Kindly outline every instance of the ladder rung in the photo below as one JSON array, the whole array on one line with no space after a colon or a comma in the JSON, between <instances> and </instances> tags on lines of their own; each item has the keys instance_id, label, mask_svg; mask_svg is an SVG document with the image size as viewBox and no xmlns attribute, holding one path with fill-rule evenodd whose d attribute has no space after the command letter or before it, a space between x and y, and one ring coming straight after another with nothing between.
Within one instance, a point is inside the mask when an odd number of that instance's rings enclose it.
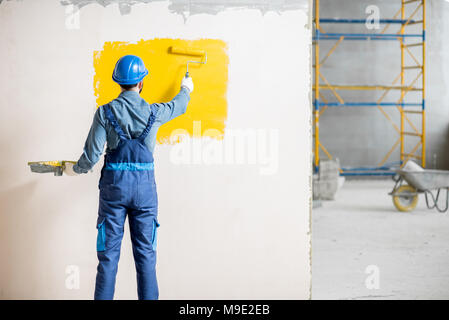
<instances>
[{"instance_id":1,"label":"ladder rung","mask_svg":"<svg viewBox=\"0 0 449 320\"><path fill-rule=\"evenodd\" d=\"M408 158L412 158L421 159L422 157L415 154L403 153L401 153L401 155L406 157Z\"/></svg>"},{"instance_id":2,"label":"ladder rung","mask_svg":"<svg viewBox=\"0 0 449 320\"><path fill-rule=\"evenodd\" d=\"M407 26L410 26L411 25L423 23L423 20L414 20L416 21L412 21L407 24Z\"/></svg>"},{"instance_id":3,"label":"ladder rung","mask_svg":"<svg viewBox=\"0 0 449 320\"><path fill-rule=\"evenodd\" d=\"M408 48L410 47L421 46L424 44L421 42L419 43L408 44L404 45L404 47L408 47Z\"/></svg>"},{"instance_id":4,"label":"ladder rung","mask_svg":"<svg viewBox=\"0 0 449 320\"><path fill-rule=\"evenodd\" d=\"M404 69L422 69L422 66L406 66L404 67L402 68Z\"/></svg>"},{"instance_id":5,"label":"ladder rung","mask_svg":"<svg viewBox=\"0 0 449 320\"><path fill-rule=\"evenodd\" d=\"M347 85L331 84L327 85L323 84L320 84L319 87L320 90L331 90L332 88L336 90L397 90L418 91L422 91L422 88L411 87L407 86L398 86L376 85ZM313 85L312 89L315 90L317 86Z\"/></svg>"},{"instance_id":6,"label":"ladder rung","mask_svg":"<svg viewBox=\"0 0 449 320\"><path fill-rule=\"evenodd\" d=\"M403 110L404 113L411 113L416 114L420 114L424 113L422 111L408 110Z\"/></svg>"},{"instance_id":7,"label":"ladder rung","mask_svg":"<svg viewBox=\"0 0 449 320\"><path fill-rule=\"evenodd\" d=\"M416 2L421 1L423 0L407 0L409 1L406 1L405 0L404 5L407 4Z\"/></svg>"},{"instance_id":8,"label":"ladder rung","mask_svg":"<svg viewBox=\"0 0 449 320\"><path fill-rule=\"evenodd\" d=\"M423 135L413 132L402 132L402 134L407 135L420 137Z\"/></svg>"}]
</instances>

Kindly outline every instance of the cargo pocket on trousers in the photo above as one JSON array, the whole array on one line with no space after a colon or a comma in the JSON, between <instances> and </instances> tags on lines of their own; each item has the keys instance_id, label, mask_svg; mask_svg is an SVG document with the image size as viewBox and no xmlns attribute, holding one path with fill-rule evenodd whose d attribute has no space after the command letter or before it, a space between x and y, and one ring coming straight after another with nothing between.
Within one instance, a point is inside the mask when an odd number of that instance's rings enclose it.
<instances>
[{"instance_id":1,"label":"cargo pocket on trousers","mask_svg":"<svg viewBox=\"0 0 449 320\"><path fill-rule=\"evenodd\" d=\"M97 250L98 252L105 251L106 234L105 233L105 217L98 217L97 222L97 228L98 232L97 237Z\"/></svg>"},{"instance_id":2,"label":"cargo pocket on trousers","mask_svg":"<svg viewBox=\"0 0 449 320\"><path fill-rule=\"evenodd\" d=\"M153 220L152 237L152 247L153 251L155 251L157 246L157 229L158 229L160 225L157 221L156 219Z\"/></svg>"}]
</instances>

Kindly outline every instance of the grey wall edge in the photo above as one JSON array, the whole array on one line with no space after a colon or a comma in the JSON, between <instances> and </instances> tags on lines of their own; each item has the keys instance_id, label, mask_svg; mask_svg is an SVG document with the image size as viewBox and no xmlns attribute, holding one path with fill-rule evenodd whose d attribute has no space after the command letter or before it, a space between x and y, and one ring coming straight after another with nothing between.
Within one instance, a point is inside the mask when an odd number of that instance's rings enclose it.
<instances>
[{"instance_id":1,"label":"grey wall edge","mask_svg":"<svg viewBox=\"0 0 449 320\"><path fill-rule=\"evenodd\" d=\"M181 14L186 18L189 16L197 14L216 14L228 9L256 9L264 13L271 11L277 12L281 12L289 10L307 10L309 5L307 0L212 0L208 1L202 0L169 0L169 10L174 13ZM165 0L61 0L61 5L73 5L79 8L90 4L95 3L105 6L112 4L118 4L121 14L130 14L132 5L143 3L160 2Z\"/></svg>"}]
</instances>

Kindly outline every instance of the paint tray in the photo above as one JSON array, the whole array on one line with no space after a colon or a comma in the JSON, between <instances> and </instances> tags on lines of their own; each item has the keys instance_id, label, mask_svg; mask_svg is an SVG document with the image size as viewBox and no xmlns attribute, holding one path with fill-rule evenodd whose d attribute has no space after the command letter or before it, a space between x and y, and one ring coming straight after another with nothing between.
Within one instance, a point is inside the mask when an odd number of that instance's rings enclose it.
<instances>
[{"instance_id":1,"label":"paint tray","mask_svg":"<svg viewBox=\"0 0 449 320\"><path fill-rule=\"evenodd\" d=\"M48 161L28 162L28 164L32 172L37 173L54 173L55 176L62 176L65 164L66 163L71 163L75 164L77 162L73 161L67 161L63 160L59 161Z\"/></svg>"}]
</instances>

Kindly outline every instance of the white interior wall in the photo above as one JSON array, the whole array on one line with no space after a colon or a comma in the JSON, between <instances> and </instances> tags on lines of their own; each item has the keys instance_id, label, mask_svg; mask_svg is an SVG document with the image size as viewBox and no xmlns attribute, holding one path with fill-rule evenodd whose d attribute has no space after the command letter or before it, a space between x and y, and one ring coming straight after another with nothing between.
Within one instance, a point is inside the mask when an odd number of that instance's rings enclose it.
<instances>
[{"instance_id":1,"label":"white interior wall","mask_svg":"<svg viewBox=\"0 0 449 320\"><path fill-rule=\"evenodd\" d=\"M261 164L174 164L171 157L174 146L156 146L156 170L159 198L158 274L161 299L270 298L308 299L310 283L309 186L310 158L310 34L307 11L296 10L277 13L246 9L228 10L215 15L197 14L184 21L183 17L169 12L168 2L134 5L130 15L121 15L116 5L104 8L94 3L81 9L79 30L65 29L66 9L54 0L40 1L7 1L0 4L0 146L1 154L0 181L0 299L91 299L93 295L97 259L95 250L98 197L97 183L102 163L97 164L93 173L77 177L57 177L30 173L27 161L62 159L78 159L96 107L93 92L93 50L101 50L105 41L133 41L163 37L193 39L206 38L224 39L229 47L228 115L225 142L233 130L249 128L278 133L277 143L267 145L275 150L271 164L278 164L278 170L268 175L261 174ZM135 275L128 229L125 230L115 298L136 299ZM66 289L66 269L70 264L79 267L79 289ZM221 147L224 141L202 140L199 145Z\"/></svg>"}]
</instances>

